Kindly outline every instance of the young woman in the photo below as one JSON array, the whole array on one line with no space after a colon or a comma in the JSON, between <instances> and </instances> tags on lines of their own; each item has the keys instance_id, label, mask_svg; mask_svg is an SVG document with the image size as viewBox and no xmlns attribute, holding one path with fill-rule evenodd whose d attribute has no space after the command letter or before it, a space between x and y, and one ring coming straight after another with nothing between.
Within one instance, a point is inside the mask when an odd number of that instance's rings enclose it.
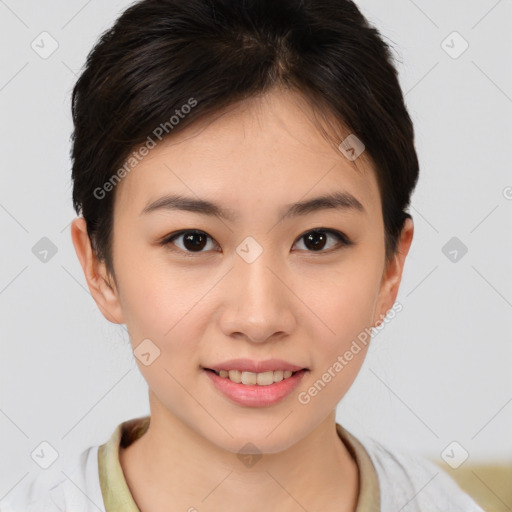
<instances>
[{"instance_id":1,"label":"young woman","mask_svg":"<svg viewBox=\"0 0 512 512\"><path fill-rule=\"evenodd\" d=\"M126 325L136 360L149 388L150 416L122 422L105 444L87 449L72 470L37 481L30 490L7 499L0 510L161 512L166 511L365 511L482 511L443 471L424 459L391 451L373 439L358 439L335 421L336 407L358 375L370 342L367 331L380 325L394 305L413 234L413 222L406 210L419 175L413 128L387 45L350 0L146 0L129 7L95 45L73 92L73 202L79 216L72 224L72 239L90 290L106 320Z\"/></svg>"}]
</instances>

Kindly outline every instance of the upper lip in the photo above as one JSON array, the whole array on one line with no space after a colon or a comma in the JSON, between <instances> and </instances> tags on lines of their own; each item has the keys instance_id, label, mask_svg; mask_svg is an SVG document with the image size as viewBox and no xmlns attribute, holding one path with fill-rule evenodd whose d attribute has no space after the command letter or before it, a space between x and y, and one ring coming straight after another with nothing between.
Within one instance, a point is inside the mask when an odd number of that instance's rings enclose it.
<instances>
[{"instance_id":1,"label":"upper lip","mask_svg":"<svg viewBox=\"0 0 512 512\"><path fill-rule=\"evenodd\" d=\"M293 372L305 369L305 367L295 365L279 359L271 359L263 361L258 361L247 359L234 359L226 361L206 367L205 368L217 371L224 370L231 370L246 371L256 373L260 373L268 371L289 370Z\"/></svg>"}]
</instances>

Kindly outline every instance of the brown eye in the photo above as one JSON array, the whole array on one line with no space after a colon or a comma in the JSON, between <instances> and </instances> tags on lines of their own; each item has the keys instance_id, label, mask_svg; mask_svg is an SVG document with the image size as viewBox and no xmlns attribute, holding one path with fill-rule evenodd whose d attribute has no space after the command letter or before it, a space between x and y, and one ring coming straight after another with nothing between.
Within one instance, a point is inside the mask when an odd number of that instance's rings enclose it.
<instances>
[{"instance_id":1,"label":"brown eye","mask_svg":"<svg viewBox=\"0 0 512 512\"><path fill-rule=\"evenodd\" d=\"M197 230L192 230L188 231L184 231L174 234L166 239L161 243L164 245L173 244L185 252L206 252L202 250L208 245L208 240L212 240L210 236L204 232ZM174 241L181 241L181 246L177 243Z\"/></svg>"},{"instance_id":2,"label":"brown eye","mask_svg":"<svg viewBox=\"0 0 512 512\"><path fill-rule=\"evenodd\" d=\"M329 244L329 238L335 237L338 241L338 245L344 246L345 245L351 245L351 243L343 233L334 230L322 229L320 230L313 230L306 233L299 238L299 240L304 240L304 245L308 252L328 252L328 250L336 246L336 244ZM324 250L328 244L327 250Z\"/></svg>"},{"instance_id":3,"label":"brown eye","mask_svg":"<svg viewBox=\"0 0 512 512\"><path fill-rule=\"evenodd\" d=\"M313 250L320 250L324 248L327 241L327 237L326 233L320 232L312 232L304 236L304 243L307 248Z\"/></svg>"},{"instance_id":4,"label":"brown eye","mask_svg":"<svg viewBox=\"0 0 512 512\"><path fill-rule=\"evenodd\" d=\"M187 250L197 251L195 250L201 251L205 247L206 243L206 236L201 233L189 233L184 235L183 240L183 244Z\"/></svg>"}]
</instances>

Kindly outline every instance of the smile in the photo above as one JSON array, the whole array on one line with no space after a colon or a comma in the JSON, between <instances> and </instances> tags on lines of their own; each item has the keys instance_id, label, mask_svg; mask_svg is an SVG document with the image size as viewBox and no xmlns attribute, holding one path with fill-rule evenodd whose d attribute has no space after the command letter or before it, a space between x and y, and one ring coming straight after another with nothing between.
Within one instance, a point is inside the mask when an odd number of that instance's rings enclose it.
<instances>
[{"instance_id":1,"label":"smile","mask_svg":"<svg viewBox=\"0 0 512 512\"><path fill-rule=\"evenodd\" d=\"M268 386L291 377L295 372L288 370L267 371L258 373L246 371L232 370L218 370L220 371L210 370L212 371L221 377L228 379L233 382L248 385Z\"/></svg>"},{"instance_id":2,"label":"smile","mask_svg":"<svg viewBox=\"0 0 512 512\"><path fill-rule=\"evenodd\" d=\"M248 407L266 407L277 404L290 395L299 384L303 377L308 373L307 368L295 371L289 370L277 370L261 372L255 372L235 370L215 370L203 367L203 374L208 377L208 380L221 395L236 404Z\"/></svg>"}]
</instances>

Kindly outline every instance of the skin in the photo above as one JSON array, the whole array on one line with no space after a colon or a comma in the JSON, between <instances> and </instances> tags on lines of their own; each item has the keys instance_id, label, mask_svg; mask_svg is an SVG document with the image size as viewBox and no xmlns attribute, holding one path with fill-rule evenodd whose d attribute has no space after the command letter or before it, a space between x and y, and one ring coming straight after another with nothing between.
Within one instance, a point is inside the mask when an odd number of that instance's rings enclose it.
<instances>
[{"instance_id":1,"label":"skin","mask_svg":"<svg viewBox=\"0 0 512 512\"><path fill-rule=\"evenodd\" d=\"M335 408L353 383L368 351L366 346L306 405L296 398L318 380L365 328L378 324L395 302L405 261L413 236L412 220L406 221L395 256L386 263L381 200L375 174L364 153L352 163L328 143L312 120L314 114L297 93L276 89L265 96L248 100L206 122L196 123L162 141L117 185L114 215L113 256L116 281L107 276L105 265L94 256L82 217L72 221L72 239L94 300L108 321L126 324L134 350L147 337L160 349L160 356L148 367L135 358L149 389L151 424L146 434L119 453L127 483L142 512L165 511L172 502L178 510L223 511L276 510L282 512L304 510L355 511L359 486L358 467L335 431ZM310 369L294 392L276 405L249 408L233 403L214 388L201 367L239 357L261 360L279 358ZM240 216L234 222L187 211L161 211L140 215L147 203L171 192L212 200ZM335 191L348 191L362 203L366 212L325 209L279 222L278 214L285 205ZM166 247L157 243L167 235L182 229L199 229L210 236L201 253L193 252L181 236ZM317 251L307 246L303 236L315 228L330 228L344 233L354 244L345 246L332 234ZM249 265L235 250L248 235L261 245L263 253ZM264 456L250 469L239 460L236 453L250 441Z\"/></svg>"}]
</instances>

